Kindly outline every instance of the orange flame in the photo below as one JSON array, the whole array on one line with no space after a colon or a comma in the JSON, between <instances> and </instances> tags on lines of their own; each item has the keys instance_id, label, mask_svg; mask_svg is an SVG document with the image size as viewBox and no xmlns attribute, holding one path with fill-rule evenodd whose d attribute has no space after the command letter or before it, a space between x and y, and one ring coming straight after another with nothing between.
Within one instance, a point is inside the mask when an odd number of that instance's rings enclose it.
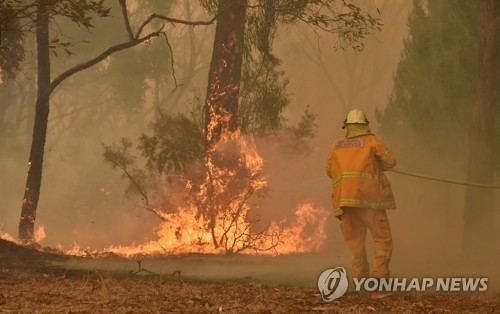
<instances>
[{"instance_id":1,"label":"orange flame","mask_svg":"<svg viewBox=\"0 0 500 314\"><path fill-rule=\"evenodd\" d=\"M15 243L21 245L22 245L21 241L18 240L13 237L8 233L3 231L4 230L0 230L0 239Z\"/></svg>"},{"instance_id":2,"label":"orange flame","mask_svg":"<svg viewBox=\"0 0 500 314\"><path fill-rule=\"evenodd\" d=\"M37 243L43 240L46 236L45 229L44 225L41 225L37 227L34 237L34 241Z\"/></svg>"},{"instance_id":3,"label":"orange flame","mask_svg":"<svg viewBox=\"0 0 500 314\"><path fill-rule=\"evenodd\" d=\"M267 180L262 174L264 161L258 153L254 142L251 137L241 135L236 125L236 112L230 112L239 99L239 81L226 77L233 75L230 64L235 63L221 58L210 82L210 92L207 96L208 124L205 130L206 150L203 174L199 180L184 178L184 184L189 200L174 213L161 213L163 221L156 231L157 239L140 245L122 246L112 246L104 251L127 257L191 253L226 254L240 253L265 255L298 253L319 251L326 239L326 220L329 212L324 209L316 208L310 203L300 204L295 210L295 218L291 221L283 220L278 222L274 221L262 230L256 230L257 217L252 217L250 199L264 191L268 185ZM227 43L223 44L223 56L234 57L239 51L237 36L233 33ZM99 256L102 252L85 250L75 246L68 254Z\"/></svg>"},{"instance_id":4,"label":"orange flame","mask_svg":"<svg viewBox=\"0 0 500 314\"><path fill-rule=\"evenodd\" d=\"M272 222L269 228L268 234L274 234L276 238L266 237L256 243L255 247L247 250L244 249L245 242L253 235L242 233L242 229L249 229L249 223L241 221L238 228L228 229L232 233L242 235L242 239L230 238L230 245L234 244L233 251L244 254L269 255L315 252L321 248L326 238L325 226L328 213L325 209L314 208L311 203L305 203L298 206L295 212L296 224L290 227L283 228L280 223ZM216 249L212 244L211 235L207 227L208 221L204 219L196 219L196 208L181 209L178 213L169 215L169 219L161 224L156 233L159 239L135 246L112 246L103 251L111 252L124 257L150 256L191 253L222 254L227 253L226 248L220 246ZM228 221L221 217L216 227L216 235L220 237L227 232ZM78 246L65 253L77 255L88 255L88 251L84 252ZM282 236L277 238L279 232ZM273 249L267 249L274 245Z\"/></svg>"},{"instance_id":5,"label":"orange flame","mask_svg":"<svg viewBox=\"0 0 500 314\"><path fill-rule=\"evenodd\" d=\"M310 203L299 204L295 210L293 220L272 221L265 230L253 231L256 219L251 217L250 212L252 208L247 201L253 194L267 187L267 180L262 176L263 160L257 151L252 138L246 138L236 132L221 140L206 160L207 174L196 195L196 202L191 202L174 213L164 213L164 220L156 231L157 239L140 245L122 246L112 246L104 250L124 257L150 256L193 253L216 254L234 253L264 255L270 255L313 252L320 250L326 239L326 222L328 211L321 208L316 208ZM224 145L236 145L238 163L247 171L243 187L228 194L228 190L241 173L237 167L222 168L214 157L216 153L229 154L225 149ZM65 252L69 255L98 256L104 252L86 250L77 247ZM211 216L200 214L200 212L210 212L210 208L216 213L215 222L211 223ZM188 191L192 191L194 184L191 180L186 180L185 186Z\"/></svg>"}]
</instances>

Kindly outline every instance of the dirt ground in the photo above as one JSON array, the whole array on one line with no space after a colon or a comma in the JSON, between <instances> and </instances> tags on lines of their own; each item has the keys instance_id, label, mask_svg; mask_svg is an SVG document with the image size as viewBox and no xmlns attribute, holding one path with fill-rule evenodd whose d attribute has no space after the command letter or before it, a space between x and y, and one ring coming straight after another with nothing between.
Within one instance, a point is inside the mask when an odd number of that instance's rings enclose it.
<instances>
[{"instance_id":1,"label":"dirt ground","mask_svg":"<svg viewBox=\"0 0 500 314\"><path fill-rule=\"evenodd\" d=\"M229 269L237 265L250 268L265 263L278 263L282 269L285 265L297 265L296 259L229 258L219 257L185 257L166 260L154 260L143 260L140 267L136 261L122 260L115 257L96 263L87 259L73 258L31 250L0 241L0 313L105 313L109 312L124 313L248 313L252 312L265 313L312 313L316 312L337 313L500 313L500 295L497 290L473 293L405 292L386 294L351 292L330 303L325 303L315 287L299 281L262 280L259 276L200 277L193 271L203 266L205 272L210 264ZM113 265L115 269L110 270L102 265ZM171 265L162 269L157 265ZM184 268L177 271L170 271L176 268Z\"/></svg>"},{"instance_id":2,"label":"dirt ground","mask_svg":"<svg viewBox=\"0 0 500 314\"><path fill-rule=\"evenodd\" d=\"M182 277L158 276L127 276L96 272L74 272L60 273L36 271L27 269L0 268L0 312L81 313L95 312L142 313L188 313L203 312L244 313L253 312L268 313L293 312L360 313L380 312L384 313L500 313L500 294L469 294L451 293L447 294L427 293L396 293L388 295L380 295L365 293L349 293L331 303L324 303L316 289L254 282L185 282Z\"/></svg>"}]
</instances>

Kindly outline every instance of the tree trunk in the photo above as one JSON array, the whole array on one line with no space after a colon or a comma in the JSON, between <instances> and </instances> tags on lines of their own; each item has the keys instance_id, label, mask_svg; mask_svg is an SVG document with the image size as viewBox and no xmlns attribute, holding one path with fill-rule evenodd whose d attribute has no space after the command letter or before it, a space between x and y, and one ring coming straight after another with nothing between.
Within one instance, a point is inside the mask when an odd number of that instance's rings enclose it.
<instances>
[{"instance_id":1,"label":"tree trunk","mask_svg":"<svg viewBox=\"0 0 500 314\"><path fill-rule=\"evenodd\" d=\"M494 21L498 16L494 0L480 0L479 5L479 37L477 61L476 93L472 111L469 135L468 181L493 184L495 162L494 158L495 106L496 102L495 95L497 87L495 83L495 43L495 35L498 23ZM469 187L466 194L466 204L464 218L463 251L468 258L482 258L490 253L495 244L494 209L494 194L492 190Z\"/></svg>"},{"instance_id":2,"label":"tree trunk","mask_svg":"<svg viewBox=\"0 0 500 314\"><path fill-rule=\"evenodd\" d=\"M222 137L233 132L237 129L238 117L237 119L241 75L244 35L246 16L246 0L219 0L219 11L222 12L217 19L212 58L210 66L207 92L205 106L205 146L207 150L211 147Z\"/></svg>"},{"instance_id":3,"label":"tree trunk","mask_svg":"<svg viewBox=\"0 0 500 314\"><path fill-rule=\"evenodd\" d=\"M37 86L37 99L35 107L35 120L33 130L33 136L29 161L29 166L19 226L19 239L25 243L34 242L34 225L39 197L42 177L42 169L48 119L49 111L49 93L47 91L50 84L50 70L49 29L48 31L49 21L46 0L39 0L37 6L36 32L37 50L38 75Z\"/></svg>"},{"instance_id":4,"label":"tree trunk","mask_svg":"<svg viewBox=\"0 0 500 314\"><path fill-rule=\"evenodd\" d=\"M221 12L217 19L212 58L209 71L208 84L204 111L205 123L204 127L206 159L211 160L211 150L218 141L236 131L238 127L238 120L239 92L241 76L246 15L246 0L219 0L218 10ZM207 190L208 205L205 214L209 219L209 227L211 231L213 243L215 248L219 246L215 233L215 229L218 212L217 207L213 203L213 182L209 182ZM210 180L213 180L209 169L207 169Z\"/></svg>"}]
</instances>

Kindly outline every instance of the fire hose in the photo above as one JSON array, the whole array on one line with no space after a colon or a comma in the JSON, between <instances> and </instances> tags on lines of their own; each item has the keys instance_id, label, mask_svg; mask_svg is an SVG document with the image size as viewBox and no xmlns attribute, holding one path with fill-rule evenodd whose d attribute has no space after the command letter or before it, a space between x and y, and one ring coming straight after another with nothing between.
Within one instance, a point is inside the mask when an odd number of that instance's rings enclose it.
<instances>
[{"instance_id":1,"label":"fire hose","mask_svg":"<svg viewBox=\"0 0 500 314\"><path fill-rule=\"evenodd\" d=\"M449 183L461 185L478 187L482 188L493 189L499 189L500 191L500 186L496 185L484 184L480 183L463 181L447 179L425 175L417 173L410 172L399 170L393 169L389 169L391 170L386 170L388 171L414 177L426 179L436 181Z\"/></svg>"}]
</instances>

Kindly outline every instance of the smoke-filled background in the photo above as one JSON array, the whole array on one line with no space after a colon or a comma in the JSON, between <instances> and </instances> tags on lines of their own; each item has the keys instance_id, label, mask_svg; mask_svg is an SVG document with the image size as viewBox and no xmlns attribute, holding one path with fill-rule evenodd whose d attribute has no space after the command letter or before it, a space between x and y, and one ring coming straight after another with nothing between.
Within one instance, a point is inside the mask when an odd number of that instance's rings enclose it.
<instances>
[{"instance_id":1,"label":"smoke-filled background","mask_svg":"<svg viewBox=\"0 0 500 314\"><path fill-rule=\"evenodd\" d=\"M370 12L379 11L384 27L363 40L364 49L360 51L347 47L339 49L335 38L300 23L279 26L273 46L274 54L282 61L279 68L289 82L286 88L290 102L283 111L287 126L297 125L307 106L316 116L317 133L312 141L314 149L305 155L290 151L278 151L260 135L257 148L264 158L265 172L270 182L268 195L261 201L259 212L264 220L277 219L293 215L294 208L300 203L311 202L316 206L331 210L331 183L325 173L326 158L333 140L343 135L342 122L350 109L359 108L366 112L372 129L396 155L399 169L459 180L467 180L468 136L468 118L475 84L471 79L474 69L464 59L475 54L466 43L478 37L467 25L477 23L476 17L459 16L469 9L463 6L452 13L456 15L438 22L427 15L431 9L425 3L415 9L419 1L359 1L359 5ZM104 146L128 137L136 148L139 135L151 133L149 127L161 110L169 114L187 113L204 101L215 26L177 26L167 28L172 49L176 82L172 75L170 49L163 38L155 38L144 44L115 54L99 64L68 79L52 95L43 170L43 179L36 224L45 226L46 237L41 245L70 247L76 244L97 249L152 240L160 220L145 209L139 196L125 192L128 182L103 159ZM461 260L466 187L417 179L389 173L398 208L389 214L394 240L393 269L400 273L425 273L425 266ZM33 125L36 88L35 42L33 34L27 33L25 39L26 55L17 77L0 87L0 192L0 230L16 236L24 189ZM110 0L111 17L94 19L95 28L86 31L63 18L56 18L50 29L60 42L72 42L70 55L59 46L51 57L53 78L65 69L99 53L111 45L127 39L118 5ZM180 0L175 2L153 1L131 3L129 8L132 24L142 22L152 11L188 20L207 20L210 16L194 1ZM324 251L349 259L336 219L331 216L328 220L328 240ZM413 78L414 85L427 83L427 91L416 91L417 99L413 106L423 106L421 111L407 103L396 85ZM442 85L435 82L459 80L451 89L457 94L456 99L443 99ZM498 259L500 247L498 232L491 241L491 253ZM495 192L495 227L500 225L498 210L500 192ZM445 59L447 47L452 51L458 50L456 63ZM450 34L444 39L434 39L424 26L435 27L435 35ZM436 15L448 9L430 1ZM497 170L494 182L500 182ZM449 1L460 7L457 1Z\"/></svg>"}]
</instances>

